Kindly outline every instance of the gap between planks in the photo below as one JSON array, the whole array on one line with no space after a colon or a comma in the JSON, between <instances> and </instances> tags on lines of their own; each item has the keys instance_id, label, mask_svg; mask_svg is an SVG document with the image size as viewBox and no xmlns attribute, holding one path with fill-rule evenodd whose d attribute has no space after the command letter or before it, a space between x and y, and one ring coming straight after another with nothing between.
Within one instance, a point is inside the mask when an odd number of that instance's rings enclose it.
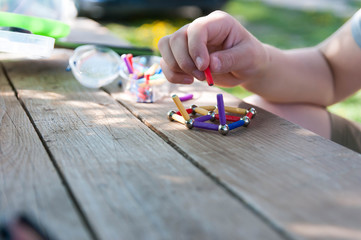
<instances>
[{"instance_id":1,"label":"gap between planks","mask_svg":"<svg viewBox=\"0 0 361 240\"><path fill-rule=\"evenodd\" d=\"M216 176L214 175L203 166L200 164L184 151L175 143L170 140L166 135L159 131L151 124L145 120L145 119L130 108L120 100L113 97L111 93L106 89L102 87L101 89L126 109L134 116L138 119L145 125L162 139L170 146L174 149L186 159L199 170L208 177L217 185L233 198L234 198L243 205L249 210L263 221L267 225L283 238L286 240L297 240L292 235L288 233L288 231L284 229L262 213L257 207L253 205L249 202L245 200L245 198L238 194L229 187Z\"/></svg>"}]
</instances>

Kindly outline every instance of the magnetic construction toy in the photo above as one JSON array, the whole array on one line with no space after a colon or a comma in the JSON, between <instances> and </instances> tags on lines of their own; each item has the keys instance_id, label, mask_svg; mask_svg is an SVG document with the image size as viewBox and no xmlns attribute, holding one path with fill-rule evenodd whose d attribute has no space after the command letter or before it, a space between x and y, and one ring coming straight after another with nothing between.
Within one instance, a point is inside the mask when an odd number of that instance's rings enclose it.
<instances>
[{"instance_id":1,"label":"magnetic construction toy","mask_svg":"<svg viewBox=\"0 0 361 240\"><path fill-rule=\"evenodd\" d=\"M256 114L256 110L253 108L245 109L241 108L231 107L224 106L223 95L221 94L217 94L217 106L203 106L199 107L193 104L190 109L185 109L178 96L173 94L172 98L177 107L179 111L178 112L172 111L168 111L168 118L172 121L176 121L185 125L190 129L194 127L204 129L218 131L223 135L227 135L229 131L239 127L243 126L247 127L252 119ZM226 115L226 112L236 114L240 114L245 116L242 117L230 115ZM195 116L197 114L203 115L196 118L192 118L188 115L191 114ZM211 123L206 122L210 121L214 122L215 120L219 120L219 124ZM232 122L227 125L227 121Z\"/></svg>"}]
</instances>

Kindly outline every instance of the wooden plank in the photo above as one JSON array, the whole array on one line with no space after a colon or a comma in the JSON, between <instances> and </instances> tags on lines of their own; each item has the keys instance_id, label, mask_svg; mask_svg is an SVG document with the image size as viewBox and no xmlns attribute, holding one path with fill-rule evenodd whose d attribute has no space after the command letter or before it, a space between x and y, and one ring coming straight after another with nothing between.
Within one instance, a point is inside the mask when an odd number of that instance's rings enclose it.
<instances>
[{"instance_id":1,"label":"wooden plank","mask_svg":"<svg viewBox=\"0 0 361 240\"><path fill-rule=\"evenodd\" d=\"M5 76L4 75L0 64L0 217L2 221L9 221L18 214L25 212L35 222L51 235L56 235L58 239L89 239L90 237L79 216L65 188L30 121L17 99Z\"/></svg>"},{"instance_id":2,"label":"wooden plank","mask_svg":"<svg viewBox=\"0 0 361 240\"><path fill-rule=\"evenodd\" d=\"M67 60L66 55L58 54L51 60L18 61L5 63L7 71L19 94L56 161L60 167L70 187L100 239L284 239L284 237L242 205L242 203L216 184L128 111L102 90L85 89L75 80L70 72L66 72Z\"/></svg>"},{"instance_id":3,"label":"wooden plank","mask_svg":"<svg viewBox=\"0 0 361 240\"><path fill-rule=\"evenodd\" d=\"M170 97L154 104L144 104L136 103L114 86L109 86L108 91L112 92L112 96L120 101L148 125L157 130L159 134L179 148L183 153L231 191L248 203L250 207L259 212L274 225L287 232L293 237L303 239L361 239L361 206L360 202L361 190L361 155L323 138L263 110L258 108L258 113L248 128L243 128L232 131L227 136L223 136L216 132L195 129L189 130L182 125L168 120L167 115L168 110L177 110ZM225 98L225 105L231 106L250 107L238 99L216 88L211 88L199 82L190 86L180 86L175 93L195 93L196 99L184 103L187 108L190 104L202 105L216 105L216 93L223 93Z\"/></svg>"}]
</instances>

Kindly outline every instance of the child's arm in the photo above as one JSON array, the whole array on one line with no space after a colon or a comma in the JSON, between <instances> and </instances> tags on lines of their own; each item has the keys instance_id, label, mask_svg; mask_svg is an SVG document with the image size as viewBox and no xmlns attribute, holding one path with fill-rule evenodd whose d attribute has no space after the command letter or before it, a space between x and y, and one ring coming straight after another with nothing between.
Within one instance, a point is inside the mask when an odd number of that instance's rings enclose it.
<instances>
[{"instance_id":1,"label":"child's arm","mask_svg":"<svg viewBox=\"0 0 361 240\"><path fill-rule=\"evenodd\" d=\"M330 37L319 45L313 48L284 51L279 50L269 46L265 46L271 59L269 65L262 78L256 78L251 81L246 81L243 86L269 100L279 102L301 102L312 103L327 106L342 100L354 93L361 88L361 49L356 43L351 32L351 22L349 21ZM271 83L267 85L267 80Z\"/></svg>"},{"instance_id":2,"label":"child's arm","mask_svg":"<svg viewBox=\"0 0 361 240\"><path fill-rule=\"evenodd\" d=\"M356 92L361 88L361 45L357 45L357 44L351 30L351 25L356 23L350 20L341 28L330 37L323 42L318 47L326 59L331 70L334 89L332 100L329 105L342 100ZM358 29L360 35L356 36L359 42L361 41L361 29ZM360 18L357 24L361 25L361 18ZM357 13L361 17L361 10Z\"/></svg>"},{"instance_id":3,"label":"child's arm","mask_svg":"<svg viewBox=\"0 0 361 240\"><path fill-rule=\"evenodd\" d=\"M196 20L173 34L162 39L158 45L163 57L162 68L169 81L179 83L191 83L193 77L204 80L203 72L206 67L210 66L216 84L227 87L240 85L270 101L281 102L299 102L310 103L327 106L344 98L361 88L361 50L353 39L349 22L328 39L318 46L311 48L300 49L284 51L261 43L245 29L241 24L228 14L217 11L208 16Z\"/></svg>"}]
</instances>

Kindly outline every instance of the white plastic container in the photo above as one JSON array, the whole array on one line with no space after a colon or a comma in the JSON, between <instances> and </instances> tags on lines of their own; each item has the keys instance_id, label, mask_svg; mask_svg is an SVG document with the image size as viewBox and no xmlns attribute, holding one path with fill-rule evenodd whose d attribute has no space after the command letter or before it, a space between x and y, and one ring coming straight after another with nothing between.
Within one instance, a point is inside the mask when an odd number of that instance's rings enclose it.
<instances>
[{"instance_id":1,"label":"white plastic container","mask_svg":"<svg viewBox=\"0 0 361 240\"><path fill-rule=\"evenodd\" d=\"M0 52L4 52L11 53L25 57L49 57L51 54L54 47L55 39L64 37L70 33L70 25L64 21L70 20L70 15L74 18L76 15L76 11L69 11L74 4L69 0L0 0Z\"/></svg>"},{"instance_id":2,"label":"white plastic container","mask_svg":"<svg viewBox=\"0 0 361 240\"><path fill-rule=\"evenodd\" d=\"M26 56L46 57L50 56L54 47L54 42L55 42L54 38L43 36L31 34L0 30L0 52L14 53L14 54Z\"/></svg>"}]
</instances>

